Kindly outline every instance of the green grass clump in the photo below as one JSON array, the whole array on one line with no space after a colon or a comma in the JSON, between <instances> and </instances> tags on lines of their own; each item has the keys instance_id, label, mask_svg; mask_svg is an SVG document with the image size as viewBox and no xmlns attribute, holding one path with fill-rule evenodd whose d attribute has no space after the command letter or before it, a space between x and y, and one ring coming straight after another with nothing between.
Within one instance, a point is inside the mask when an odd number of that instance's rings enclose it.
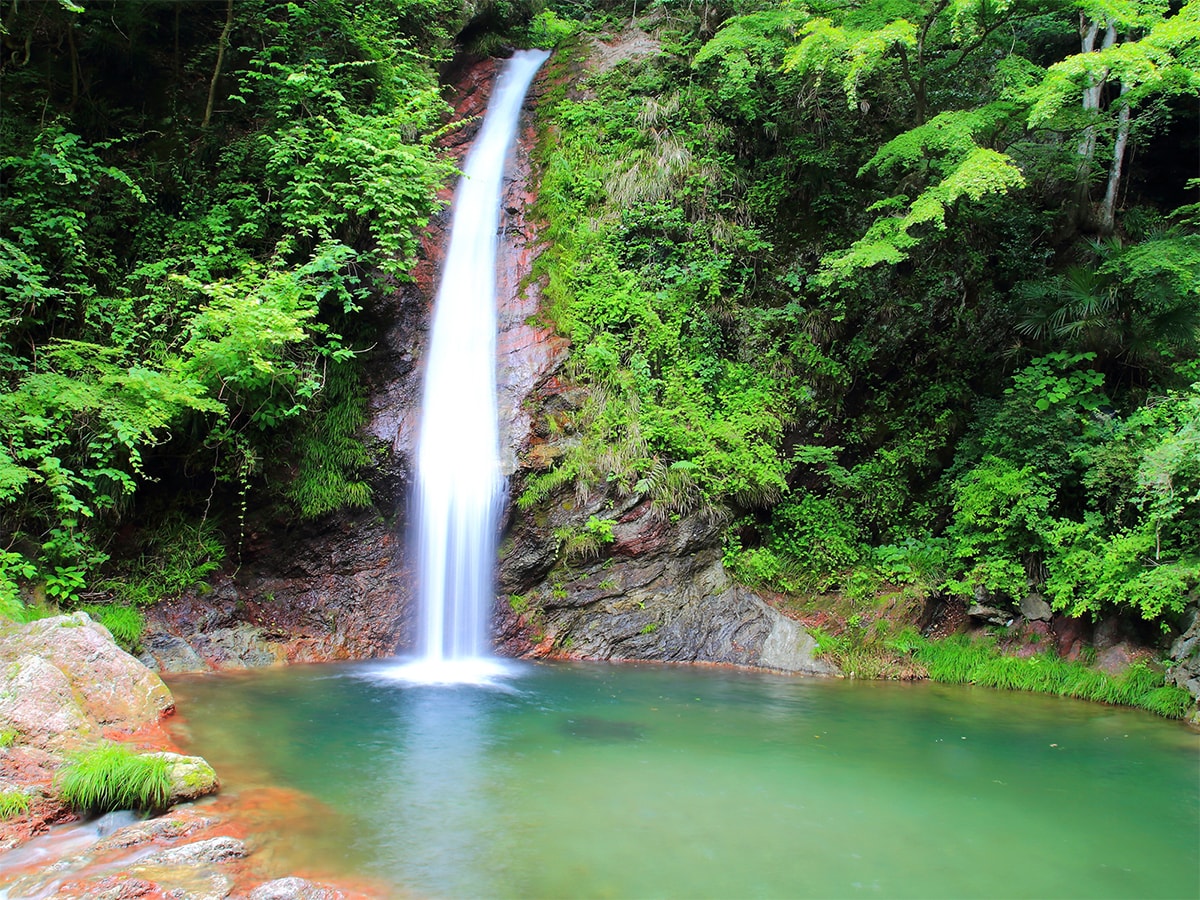
<instances>
[{"instance_id":1,"label":"green grass clump","mask_svg":"<svg viewBox=\"0 0 1200 900\"><path fill-rule=\"evenodd\" d=\"M5 728L0 730L0 749L6 748L15 744L16 740L19 735L19 731L14 728Z\"/></svg>"},{"instance_id":2,"label":"green grass clump","mask_svg":"<svg viewBox=\"0 0 1200 900\"><path fill-rule=\"evenodd\" d=\"M1049 652L1023 658L1004 655L991 640L973 640L962 634L938 641L909 641L905 649L911 650L913 659L925 667L931 680L948 683L968 683L1003 689L1047 693L1103 703L1137 707L1168 718L1183 718L1195 704L1191 695L1184 689L1165 684L1163 675L1143 663L1135 663L1119 676L1113 676L1075 661L1064 660Z\"/></svg>"},{"instance_id":3,"label":"green grass clump","mask_svg":"<svg viewBox=\"0 0 1200 900\"><path fill-rule=\"evenodd\" d=\"M157 810L166 806L170 796L170 781L168 761L163 758L138 754L119 744L103 743L76 756L58 775L55 782L59 798L71 808L84 813L99 813L122 809Z\"/></svg>"},{"instance_id":4,"label":"green grass clump","mask_svg":"<svg viewBox=\"0 0 1200 900\"><path fill-rule=\"evenodd\" d=\"M0 821L11 819L25 814L30 808L32 800L29 794L19 790L0 791Z\"/></svg>"},{"instance_id":5,"label":"green grass clump","mask_svg":"<svg viewBox=\"0 0 1200 900\"><path fill-rule=\"evenodd\" d=\"M145 624L144 614L139 609L121 604L94 604L79 607L95 620L105 626L119 645L127 651L134 652L138 649Z\"/></svg>"}]
</instances>

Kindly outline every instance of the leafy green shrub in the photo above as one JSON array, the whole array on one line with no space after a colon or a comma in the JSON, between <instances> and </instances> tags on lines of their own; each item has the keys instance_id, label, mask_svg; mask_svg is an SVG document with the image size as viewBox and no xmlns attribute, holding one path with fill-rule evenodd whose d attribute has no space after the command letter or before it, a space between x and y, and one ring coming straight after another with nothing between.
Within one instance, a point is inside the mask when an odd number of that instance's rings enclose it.
<instances>
[{"instance_id":1,"label":"leafy green shrub","mask_svg":"<svg viewBox=\"0 0 1200 900\"><path fill-rule=\"evenodd\" d=\"M98 587L111 593L122 605L147 606L167 597L176 596L185 590L203 582L209 575L218 570L226 554L224 540L211 519L195 523L177 514L149 524L141 531L141 556L123 566L117 577L102 581Z\"/></svg>"},{"instance_id":2,"label":"leafy green shrub","mask_svg":"<svg viewBox=\"0 0 1200 900\"><path fill-rule=\"evenodd\" d=\"M303 518L312 519L342 508L363 508L370 505L372 497L370 486L360 475L371 464L371 458L357 434L366 416L366 399L353 364L346 362L331 364L312 420L300 431L298 461L295 474L284 493L298 509Z\"/></svg>"},{"instance_id":3,"label":"leafy green shrub","mask_svg":"<svg viewBox=\"0 0 1200 900\"><path fill-rule=\"evenodd\" d=\"M168 761L163 758L138 754L122 745L107 742L76 755L56 776L55 785L60 799L73 809L85 813L98 813L121 809L155 810L164 808L169 799L171 786Z\"/></svg>"},{"instance_id":4,"label":"leafy green shrub","mask_svg":"<svg viewBox=\"0 0 1200 900\"><path fill-rule=\"evenodd\" d=\"M608 519L601 519L592 514L583 527L568 526L556 529L555 536L567 558L578 560L596 558L600 554L602 547L614 541L613 527L615 523Z\"/></svg>"},{"instance_id":5,"label":"leafy green shrub","mask_svg":"<svg viewBox=\"0 0 1200 900\"><path fill-rule=\"evenodd\" d=\"M580 23L569 19L562 19L552 9L544 9L532 18L527 27L527 41L530 48L553 49L560 43L575 34L580 29Z\"/></svg>"}]
</instances>

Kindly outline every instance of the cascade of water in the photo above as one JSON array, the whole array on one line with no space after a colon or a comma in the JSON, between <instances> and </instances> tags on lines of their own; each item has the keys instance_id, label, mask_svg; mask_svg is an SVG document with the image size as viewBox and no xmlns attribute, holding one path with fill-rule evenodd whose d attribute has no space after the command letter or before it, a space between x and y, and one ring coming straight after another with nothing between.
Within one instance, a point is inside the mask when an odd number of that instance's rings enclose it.
<instances>
[{"instance_id":1,"label":"cascade of water","mask_svg":"<svg viewBox=\"0 0 1200 900\"><path fill-rule=\"evenodd\" d=\"M519 51L508 61L496 83L479 134L472 145L454 198L450 242L436 299L426 370L417 458L417 528L420 630L417 649L420 664L430 669L469 669L487 657L487 621L492 603L495 538L504 482L500 467L496 385L496 257L501 185L506 158L514 139L521 106L533 76L549 54L544 51ZM458 680L442 673L437 680Z\"/></svg>"}]
</instances>

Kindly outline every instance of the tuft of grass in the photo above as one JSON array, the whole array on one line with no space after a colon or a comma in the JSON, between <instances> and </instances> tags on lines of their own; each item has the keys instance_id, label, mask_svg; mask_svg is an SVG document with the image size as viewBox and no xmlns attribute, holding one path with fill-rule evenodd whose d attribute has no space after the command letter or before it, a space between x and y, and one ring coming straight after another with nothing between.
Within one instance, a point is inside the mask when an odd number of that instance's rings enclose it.
<instances>
[{"instance_id":1,"label":"tuft of grass","mask_svg":"<svg viewBox=\"0 0 1200 900\"><path fill-rule=\"evenodd\" d=\"M23 815L29 811L32 801L31 796L23 791L17 790L0 791L0 821L11 819Z\"/></svg>"},{"instance_id":2,"label":"tuft of grass","mask_svg":"<svg viewBox=\"0 0 1200 900\"><path fill-rule=\"evenodd\" d=\"M131 653L138 651L145 624L144 614L139 609L122 604L90 604L79 607L95 620L105 626L120 646Z\"/></svg>"},{"instance_id":3,"label":"tuft of grass","mask_svg":"<svg viewBox=\"0 0 1200 900\"><path fill-rule=\"evenodd\" d=\"M19 735L19 731L14 728L5 728L0 730L0 749L4 749L13 745Z\"/></svg>"},{"instance_id":4,"label":"tuft of grass","mask_svg":"<svg viewBox=\"0 0 1200 900\"><path fill-rule=\"evenodd\" d=\"M1004 656L992 640L973 641L965 635L955 635L936 642L907 635L903 647L893 645L896 650L911 653L914 660L924 666L931 680L948 683L969 683L1002 689L1047 693L1114 705L1134 706L1168 718L1183 718L1194 707L1194 701L1187 691L1165 683L1163 675L1143 663L1134 664L1118 678L1076 661L1064 660L1049 652L1024 658Z\"/></svg>"},{"instance_id":5,"label":"tuft of grass","mask_svg":"<svg viewBox=\"0 0 1200 900\"><path fill-rule=\"evenodd\" d=\"M71 808L84 813L100 813L122 809L157 810L165 807L169 799L171 786L168 762L163 758L138 754L119 744L107 742L79 754L57 775L55 783L59 798Z\"/></svg>"}]
</instances>

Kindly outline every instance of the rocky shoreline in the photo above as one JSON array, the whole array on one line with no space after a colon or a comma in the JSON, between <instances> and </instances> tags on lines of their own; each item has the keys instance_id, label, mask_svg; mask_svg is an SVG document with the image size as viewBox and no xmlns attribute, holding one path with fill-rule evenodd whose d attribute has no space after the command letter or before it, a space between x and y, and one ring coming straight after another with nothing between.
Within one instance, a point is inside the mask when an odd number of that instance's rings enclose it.
<instances>
[{"instance_id":1,"label":"rocky shoreline","mask_svg":"<svg viewBox=\"0 0 1200 900\"><path fill-rule=\"evenodd\" d=\"M88 898L94 900L171 897L219 900L226 898L327 900L367 897L370 893L318 884L302 878L263 871L237 824L236 808L211 801L221 785L216 773L203 758L179 754L163 724L176 708L169 689L156 674L120 648L103 626L79 612L24 624L0 623L0 792L25 810L0 822L0 896L8 898ZM60 798L55 777L73 757L106 742L116 742L142 755L166 760L171 792L160 814L144 819L131 812L118 812L85 821Z\"/></svg>"}]
</instances>

